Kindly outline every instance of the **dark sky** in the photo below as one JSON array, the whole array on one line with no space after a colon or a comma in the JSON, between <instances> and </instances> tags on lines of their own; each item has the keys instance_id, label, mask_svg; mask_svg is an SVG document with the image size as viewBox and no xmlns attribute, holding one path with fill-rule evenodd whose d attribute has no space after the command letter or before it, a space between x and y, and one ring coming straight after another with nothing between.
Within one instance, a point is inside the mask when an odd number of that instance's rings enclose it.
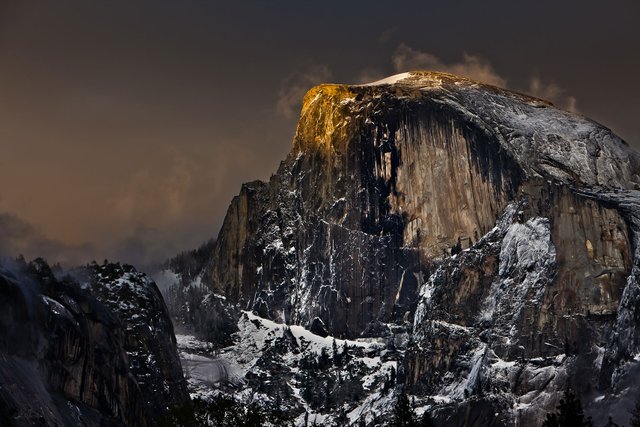
<instances>
[{"instance_id":1,"label":"dark sky","mask_svg":"<svg viewBox=\"0 0 640 427\"><path fill-rule=\"evenodd\" d=\"M312 85L322 82L360 83L411 69L425 68L454 72L543 97L604 123L633 146L640 147L640 3L636 1L454 1L450 2L302 1L221 2L202 0L145 1L129 0L0 0L0 254L44 255L51 261L82 262L106 257L142 264L191 248L216 235L228 205L243 181L268 178L289 150L302 94Z\"/></svg>"}]
</instances>

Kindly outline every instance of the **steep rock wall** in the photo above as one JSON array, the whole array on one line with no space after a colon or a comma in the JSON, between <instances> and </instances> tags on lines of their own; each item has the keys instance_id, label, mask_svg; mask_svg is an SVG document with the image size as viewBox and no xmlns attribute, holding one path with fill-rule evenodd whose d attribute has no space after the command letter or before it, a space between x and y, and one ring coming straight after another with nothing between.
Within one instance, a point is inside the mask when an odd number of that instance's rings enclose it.
<instances>
[{"instance_id":1,"label":"steep rock wall","mask_svg":"<svg viewBox=\"0 0 640 427\"><path fill-rule=\"evenodd\" d=\"M4 425L27 426L40 425L137 426L154 425L157 417L165 413L169 407L187 402L188 396L177 353L173 329L160 295L155 285L129 267L107 264L75 272L82 277L82 285L69 276L58 281L44 261L38 260L28 265L17 264L8 269L0 268L0 326L4 332L0 341L0 423Z\"/></svg>"},{"instance_id":2,"label":"steep rock wall","mask_svg":"<svg viewBox=\"0 0 640 427\"><path fill-rule=\"evenodd\" d=\"M496 216L514 196L523 175L522 170L489 134L449 106L439 104L413 91L404 96L392 96L372 88L325 85L311 90L306 96L292 152L266 186L254 183L233 201L214 250L213 287L220 290L235 289L224 294L268 317L310 325L314 321L336 335L357 336L376 323L400 319L411 314L419 279L426 274L432 259L448 255L452 248L469 246L492 227Z\"/></svg>"},{"instance_id":3,"label":"steep rock wall","mask_svg":"<svg viewBox=\"0 0 640 427\"><path fill-rule=\"evenodd\" d=\"M615 332L619 305L630 276L633 263L630 251L633 246L627 221L610 202L572 192L568 187L533 180L522 186L518 203L510 204L497 222L496 227L469 250L442 263L423 287L413 329L415 343L405 359L405 383L418 394L455 396L460 403L472 398L476 403L473 416L482 419L493 411L504 412L505 401L512 414L506 426L519 419L518 425L537 426L543 421L546 412L557 403L558 391L570 385L582 393L595 393L604 377L611 379L611 374L603 364L603 354L614 347L610 338ZM445 417L450 421L458 419L466 407L462 406Z\"/></svg>"},{"instance_id":4,"label":"steep rock wall","mask_svg":"<svg viewBox=\"0 0 640 427\"><path fill-rule=\"evenodd\" d=\"M366 86L322 85L310 90L305 97L292 151L268 183L251 183L232 204L215 249L210 284L239 305L266 318L310 328L313 332L341 337L391 336L401 328L409 335L397 381L422 400L443 424L481 425L498 413L495 425L538 425L547 411L556 405L560 390L571 384L589 399L601 392L594 408L615 408L613 393L627 393L630 376L638 369L636 357L640 349L638 273L639 155L606 128L582 116L558 110L546 102L446 74L418 72L395 78L393 82Z\"/></svg>"}]
</instances>

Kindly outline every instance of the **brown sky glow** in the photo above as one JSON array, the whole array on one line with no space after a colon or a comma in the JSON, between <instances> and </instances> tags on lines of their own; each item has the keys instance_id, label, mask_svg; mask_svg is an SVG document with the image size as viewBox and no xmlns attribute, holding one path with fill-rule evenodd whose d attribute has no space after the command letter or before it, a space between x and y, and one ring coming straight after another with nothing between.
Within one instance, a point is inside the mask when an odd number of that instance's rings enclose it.
<instances>
[{"instance_id":1,"label":"brown sky glow","mask_svg":"<svg viewBox=\"0 0 640 427\"><path fill-rule=\"evenodd\" d=\"M526 6L507 1L493 2L491 7L474 2L333 2L275 2L155 1L17 0L0 2L0 234L0 254L40 255L71 263L107 258L142 264L164 259L178 251L195 247L216 234L230 201L244 180L267 179L289 150L302 93L314 84L327 81L358 83L409 69L428 68L459 73L544 97L607 125L634 146L640 147L640 34L637 30L640 6L633 1L593 2L536 2Z\"/></svg>"}]
</instances>

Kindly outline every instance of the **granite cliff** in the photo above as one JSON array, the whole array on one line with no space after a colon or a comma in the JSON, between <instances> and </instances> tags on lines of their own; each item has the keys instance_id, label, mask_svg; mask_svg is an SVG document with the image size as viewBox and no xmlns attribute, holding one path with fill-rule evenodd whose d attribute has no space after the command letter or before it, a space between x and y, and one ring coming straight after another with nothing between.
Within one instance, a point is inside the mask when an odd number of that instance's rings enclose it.
<instances>
[{"instance_id":1,"label":"granite cliff","mask_svg":"<svg viewBox=\"0 0 640 427\"><path fill-rule=\"evenodd\" d=\"M140 426L155 425L156 420L170 407L185 403L189 398L176 348L173 327L160 293L153 282L130 266L117 264L91 265L63 275L55 274L43 260L39 259L28 264L23 261L5 264L0 270L0 372L0 424L16 426Z\"/></svg>"},{"instance_id":2,"label":"granite cliff","mask_svg":"<svg viewBox=\"0 0 640 427\"><path fill-rule=\"evenodd\" d=\"M539 426L545 412L554 407L563 389L570 385L586 400L596 418L614 410L640 391L632 383L640 362L640 296L638 238L640 222L640 156L607 128L583 116L558 109L546 101L443 73L411 72L368 85L320 85L305 95L292 150L269 181L247 183L233 200L199 279L214 293L208 297L248 312L237 316L236 341L247 334L247 316L259 316L264 321L303 327L318 337L332 336L357 349L356 342L378 343L355 358L377 357L381 368L393 362L393 390L409 392L421 412L429 411L440 425ZM364 422L373 426L388 404L389 372L352 396L311 408L316 414L349 413L348 423ZM285 362L275 360L246 368L238 383L255 390L247 376L258 371L283 378L284 396L294 412L309 414L309 401L298 392L306 379ZM339 390L341 382L324 382L328 390ZM292 337L271 327L275 338ZM273 342L260 342L264 351L273 348ZM227 358L240 357L231 346ZM335 378L351 375L336 369Z\"/></svg>"}]
</instances>

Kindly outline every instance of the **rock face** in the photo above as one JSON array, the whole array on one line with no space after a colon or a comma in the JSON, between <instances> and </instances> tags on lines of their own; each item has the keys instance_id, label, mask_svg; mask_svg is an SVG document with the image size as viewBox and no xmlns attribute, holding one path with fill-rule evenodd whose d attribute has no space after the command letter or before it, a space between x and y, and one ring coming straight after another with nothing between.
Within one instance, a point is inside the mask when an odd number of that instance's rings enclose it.
<instances>
[{"instance_id":1,"label":"rock face","mask_svg":"<svg viewBox=\"0 0 640 427\"><path fill-rule=\"evenodd\" d=\"M16 264L0 270L0 328L3 332L0 345L0 424L23 426L43 425L136 426L153 425L156 417L165 413L168 406L186 403L188 396L177 353L173 328L160 294L154 283L130 267L117 264L94 265L74 271L74 276L56 277L44 261L37 260L29 264Z\"/></svg>"},{"instance_id":2,"label":"rock face","mask_svg":"<svg viewBox=\"0 0 640 427\"><path fill-rule=\"evenodd\" d=\"M320 85L306 94L292 150L270 181L245 184L231 204L203 279L215 292L264 318L305 327L318 334L346 338L392 336L393 325L403 326L412 338L402 347L397 386L412 393L441 422L462 425L538 425L546 410L553 408L562 389L570 384L588 399L599 397L593 408L604 411L614 407L631 373L637 371L640 346L640 288L638 278L640 156L608 129L584 117L560 110L544 101L443 73L413 72L364 86Z\"/></svg>"}]
</instances>

